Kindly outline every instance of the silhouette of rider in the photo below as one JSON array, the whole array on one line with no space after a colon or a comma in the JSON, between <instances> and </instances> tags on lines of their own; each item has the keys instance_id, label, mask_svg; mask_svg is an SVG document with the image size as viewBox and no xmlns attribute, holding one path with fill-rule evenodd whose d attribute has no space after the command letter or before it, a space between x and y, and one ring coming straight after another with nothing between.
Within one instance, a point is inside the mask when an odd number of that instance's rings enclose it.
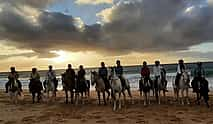
<instances>
[{"instance_id":1,"label":"silhouette of rider","mask_svg":"<svg viewBox=\"0 0 213 124\"><path fill-rule=\"evenodd\" d=\"M176 78L175 81L176 86L178 86L179 81L181 76L184 71L185 73L186 68L183 60L182 59L178 61L177 72Z\"/></svg>"},{"instance_id":2,"label":"silhouette of rider","mask_svg":"<svg viewBox=\"0 0 213 124\"><path fill-rule=\"evenodd\" d=\"M118 76L121 81L122 85L122 88L125 89L126 87L125 80L123 76L123 68L120 63L120 60L117 60L116 62L117 66L115 68L115 72L117 76Z\"/></svg>"},{"instance_id":3,"label":"silhouette of rider","mask_svg":"<svg viewBox=\"0 0 213 124\"><path fill-rule=\"evenodd\" d=\"M78 81L83 80L85 80L85 77L86 73L83 67L83 65L81 65L79 66L78 77Z\"/></svg>"},{"instance_id":4,"label":"silhouette of rider","mask_svg":"<svg viewBox=\"0 0 213 124\"><path fill-rule=\"evenodd\" d=\"M106 89L109 89L110 87L108 79L108 71L106 67L105 68L105 63L103 62L101 62L101 66L98 71L99 75L104 81Z\"/></svg>"},{"instance_id":5,"label":"silhouette of rider","mask_svg":"<svg viewBox=\"0 0 213 124\"><path fill-rule=\"evenodd\" d=\"M72 65L70 64L68 64L68 68L65 73L66 78L70 78L68 79L72 81L75 82L75 77L76 77L74 69L72 69Z\"/></svg>"}]
</instances>

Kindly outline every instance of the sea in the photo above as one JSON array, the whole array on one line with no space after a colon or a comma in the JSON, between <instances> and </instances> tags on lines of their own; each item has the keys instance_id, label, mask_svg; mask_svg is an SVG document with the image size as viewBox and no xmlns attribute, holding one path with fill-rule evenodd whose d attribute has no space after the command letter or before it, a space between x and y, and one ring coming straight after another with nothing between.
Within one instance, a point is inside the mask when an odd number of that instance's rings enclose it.
<instances>
[{"instance_id":1,"label":"sea","mask_svg":"<svg viewBox=\"0 0 213 124\"><path fill-rule=\"evenodd\" d=\"M138 90L139 88L139 82L141 75L140 76L141 65L135 65L131 66L124 66L124 77L129 80L130 84L132 90ZM177 64L165 64L163 65L162 65L166 70L167 71L166 78L168 82L167 88L172 90L174 82L175 81L176 71ZM205 70L206 79L209 81L209 86L210 90L213 89L213 82L212 84L213 78L213 62L205 62L204 61L203 66ZM23 89L28 89L30 73L30 71L20 71L19 73L20 77L19 79L21 82L23 86ZM8 72L0 72L0 90L5 89L5 85L8 80ZM187 70L190 75L190 78L192 81L193 77L193 72L196 66L196 63L186 63ZM57 76L58 82L59 80L58 90L62 90L62 87L61 74L65 72L65 69L58 69L60 70L55 70ZM98 68L86 68L86 78L87 80L91 80L91 71L98 71ZM45 79L45 75L47 71L48 70L41 70L43 71L39 71L41 78L42 83ZM153 65L149 65L149 67L152 73L152 71ZM91 86L91 90L95 90L95 86ZM151 78L153 78L153 76L151 73ZM77 72L78 70L76 69L75 71Z\"/></svg>"}]
</instances>

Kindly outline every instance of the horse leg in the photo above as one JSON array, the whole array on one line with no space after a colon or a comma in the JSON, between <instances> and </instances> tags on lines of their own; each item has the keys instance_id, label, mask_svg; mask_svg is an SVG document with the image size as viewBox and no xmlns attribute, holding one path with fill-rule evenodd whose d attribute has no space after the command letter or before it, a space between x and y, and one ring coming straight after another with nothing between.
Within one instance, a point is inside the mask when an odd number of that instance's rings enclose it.
<instances>
[{"instance_id":1,"label":"horse leg","mask_svg":"<svg viewBox=\"0 0 213 124\"><path fill-rule=\"evenodd\" d=\"M104 90L103 95L104 105L106 105L105 92Z\"/></svg>"},{"instance_id":2,"label":"horse leg","mask_svg":"<svg viewBox=\"0 0 213 124\"><path fill-rule=\"evenodd\" d=\"M147 93L144 93L144 106L146 106L147 98Z\"/></svg>"},{"instance_id":3,"label":"horse leg","mask_svg":"<svg viewBox=\"0 0 213 124\"><path fill-rule=\"evenodd\" d=\"M188 106L190 104L189 100L188 91L188 87L186 90L186 99Z\"/></svg>"},{"instance_id":4,"label":"horse leg","mask_svg":"<svg viewBox=\"0 0 213 124\"><path fill-rule=\"evenodd\" d=\"M184 105L184 99L183 101L184 97L184 90L182 88L181 93L181 104Z\"/></svg>"},{"instance_id":5,"label":"horse leg","mask_svg":"<svg viewBox=\"0 0 213 124\"><path fill-rule=\"evenodd\" d=\"M178 103L179 101L179 89L177 89L176 92L176 98L178 99L176 99Z\"/></svg>"},{"instance_id":6,"label":"horse leg","mask_svg":"<svg viewBox=\"0 0 213 124\"><path fill-rule=\"evenodd\" d=\"M117 107L116 108L117 104L116 93L114 93L113 96L113 111L115 111Z\"/></svg>"},{"instance_id":7,"label":"horse leg","mask_svg":"<svg viewBox=\"0 0 213 124\"><path fill-rule=\"evenodd\" d=\"M75 104L78 105L79 97L79 93L77 93L79 92L75 93Z\"/></svg>"},{"instance_id":8,"label":"horse leg","mask_svg":"<svg viewBox=\"0 0 213 124\"><path fill-rule=\"evenodd\" d=\"M65 101L67 105L68 103L68 91L69 90L65 89L65 93L66 97L65 95Z\"/></svg>"},{"instance_id":9,"label":"horse leg","mask_svg":"<svg viewBox=\"0 0 213 124\"><path fill-rule=\"evenodd\" d=\"M81 100L82 104L85 104L83 92L81 92Z\"/></svg>"},{"instance_id":10,"label":"horse leg","mask_svg":"<svg viewBox=\"0 0 213 124\"><path fill-rule=\"evenodd\" d=\"M166 91L164 89L163 92L164 101L167 102L166 93Z\"/></svg>"},{"instance_id":11,"label":"horse leg","mask_svg":"<svg viewBox=\"0 0 213 124\"><path fill-rule=\"evenodd\" d=\"M208 93L205 93L204 96L203 96L207 107L209 108L210 107L208 101L209 98Z\"/></svg>"},{"instance_id":12,"label":"horse leg","mask_svg":"<svg viewBox=\"0 0 213 124\"><path fill-rule=\"evenodd\" d=\"M132 101L132 96L130 88L127 89L128 93L128 94L132 103L133 105L134 103L133 99Z\"/></svg>"},{"instance_id":13,"label":"horse leg","mask_svg":"<svg viewBox=\"0 0 213 124\"><path fill-rule=\"evenodd\" d=\"M196 92L197 98L197 104L200 105L200 99L199 92Z\"/></svg>"},{"instance_id":14,"label":"horse leg","mask_svg":"<svg viewBox=\"0 0 213 124\"><path fill-rule=\"evenodd\" d=\"M70 93L71 97L70 95L71 100L71 104L73 104L73 100L74 94L73 90L70 90Z\"/></svg>"},{"instance_id":15,"label":"horse leg","mask_svg":"<svg viewBox=\"0 0 213 124\"><path fill-rule=\"evenodd\" d=\"M150 106L150 91L148 91L148 103Z\"/></svg>"},{"instance_id":16,"label":"horse leg","mask_svg":"<svg viewBox=\"0 0 213 124\"><path fill-rule=\"evenodd\" d=\"M159 89L158 94L158 103L160 106L161 102L160 100L161 96L161 91Z\"/></svg>"},{"instance_id":17,"label":"horse leg","mask_svg":"<svg viewBox=\"0 0 213 124\"><path fill-rule=\"evenodd\" d=\"M158 92L159 91L155 90L156 101L158 102L158 98L159 100L158 96Z\"/></svg>"},{"instance_id":18,"label":"horse leg","mask_svg":"<svg viewBox=\"0 0 213 124\"><path fill-rule=\"evenodd\" d=\"M121 94L120 92L118 97L119 105L119 109L121 109L121 100L120 96L121 98Z\"/></svg>"},{"instance_id":19,"label":"horse leg","mask_svg":"<svg viewBox=\"0 0 213 124\"><path fill-rule=\"evenodd\" d=\"M107 89L106 91L108 95L107 98L107 102L109 100L110 94L109 90Z\"/></svg>"},{"instance_id":20,"label":"horse leg","mask_svg":"<svg viewBox=\"0 0 213 124\"><path fill-rule=\"evenodd\" d=\"M99 106L100 104L100 92L98 91L97 90L98 100Z\"/></svg>"},{"instance_id":21,"label":"horse leg","mask_svg":"<svg viewBox=\"0 0 213 124\"><path fill-rule=\"evenodd\" d=\"M38 104L40 102L41 98L41 91L38 91L37 96Z\"/></svg>"},{"instance_id":22,"label":"horse leg","mask_svg":"<svg viewBox=\"0 0 213 124\"><path fill-rule=\"evenodd\" d=\"M35 92L32 92L32 101L34 105L35 102Z\"/></svg>"},{"instance_id":23,"label":"horse leg","mask_svg":"<svg viewBox=\"0 0 213 124\"><path fill-rule=\"evenodd\" d=\"M123 101L124 105L126 101L126 98L125 91L122 92L124 98Z\"/></svg>"},{"instance_id":24,"label":"horse leg","mask_svg":"<svg viewBox=\"0 0 213 124\"><path fill-rule=\"evenodd\" d=\"M18 91L16 91L15 94L15 104L19 103L18 102Z\"/></svg>"}]
</instances>

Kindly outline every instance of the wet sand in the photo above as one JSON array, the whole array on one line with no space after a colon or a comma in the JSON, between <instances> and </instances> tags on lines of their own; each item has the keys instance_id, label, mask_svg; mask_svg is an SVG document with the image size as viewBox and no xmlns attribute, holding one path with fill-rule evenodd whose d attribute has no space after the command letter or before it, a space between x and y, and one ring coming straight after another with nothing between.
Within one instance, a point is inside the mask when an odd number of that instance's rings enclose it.
<instances>
[{"instance_id":1,"label":"wet sand","mask_svg":"<svg viewBox=\"0 0 213 124\"><path fill-rule=\"evenodd\" d=\"M57 101L53 103L40 103L32 104L30 93L24 92L25 96L24 101L20 101L18 105L10 104L7 94L3 93L3 91L0 91L0 124L96 124L94 123L101 124L159 124L213 124L213 93L210 94L210 100L209 102L211 106L210 108L206 108L205 104L203 103L199 106L194 103L195 99L195 94L190 94L190 105L181 105L174 101L174 97L171 97L173 93L171 92L167 93L167 100L163 101L161 105L156 104L153 96L152 98L151 105L145 107L140 99L138 91L133 91L134 101L134 105L128 100L121 110L114 112L112 110L112 106L108 103L106 106L102 105L97 105L96 94L95 92L91 92L90 98L84 105L80 104L81 105L64 104L64 94L61 90L58 94Z\"/></svg>"}]
</instances>

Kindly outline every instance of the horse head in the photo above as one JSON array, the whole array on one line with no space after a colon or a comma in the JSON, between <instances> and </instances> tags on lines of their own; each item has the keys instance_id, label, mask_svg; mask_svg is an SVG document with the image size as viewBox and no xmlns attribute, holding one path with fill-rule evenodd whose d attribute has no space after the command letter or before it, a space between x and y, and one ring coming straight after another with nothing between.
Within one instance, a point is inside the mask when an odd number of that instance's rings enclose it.
<instances>
[{"instance_id":1,"label":"horse head","mask_svg":"<svg viewBox=\"0 0 213 124\"><path fill-rule=\"evenodd\" d=\"M183 81L186 82L190 81L189 80L189 77L188 72L184 71L181 76Z\"/></svg>"},{"instance_id":2,"label":"horse head","mask_svg":"<svg viewBox=\"0 0 213 124\"><path fill-rule=\"evenodd\" d=\"M98 73L95 71L91 71L91 82L93 86L95 84L98 77Z\"/></svg>"}]
</instances>

